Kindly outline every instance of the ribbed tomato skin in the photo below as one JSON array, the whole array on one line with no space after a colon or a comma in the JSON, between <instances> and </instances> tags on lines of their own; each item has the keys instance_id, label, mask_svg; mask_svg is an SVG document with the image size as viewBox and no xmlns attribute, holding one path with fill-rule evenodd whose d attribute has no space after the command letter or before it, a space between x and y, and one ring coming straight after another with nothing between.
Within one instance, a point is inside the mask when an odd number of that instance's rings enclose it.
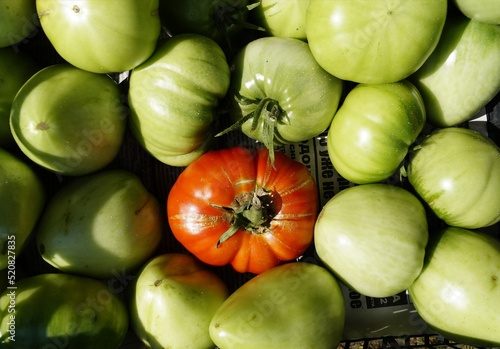
<instances>
[{"instance_id":1,"label":"ribbed tomato skin","mask_svg":"<svg viewBox=\"0 0 500 349\"><path fill-rule=\"evenodd\" d=\"M297 258L305 251L312 242L313 232L318 210L318 190L314 180L305 166L280 152L275 152L274 168L270 163L268 150L264 148L253 151L240 147L235 147L228 149L216 150L207 153L191 164L180 174L169 193L167 203L167 213L170 229L178 241L188 250L205 263L219 266L230 264L237 272L248 272L258 274L285 261ZM259 234L242 229L217 246L219 239L231 226L226 213L218 207L229 207L238 195L245 193L251 193L261 188L271 195L276 213L265 232Z\"/></svg>"}]
</instances>

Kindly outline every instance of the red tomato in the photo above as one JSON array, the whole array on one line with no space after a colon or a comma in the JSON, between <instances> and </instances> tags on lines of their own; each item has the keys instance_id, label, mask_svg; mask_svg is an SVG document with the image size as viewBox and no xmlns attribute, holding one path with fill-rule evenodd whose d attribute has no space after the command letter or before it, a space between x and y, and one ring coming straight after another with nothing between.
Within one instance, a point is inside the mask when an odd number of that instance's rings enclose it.
<instances>
[{"instance_id":1,"label":"red tomato","mask_svg":"<svg viewBox=\"0 0 500 349\"><path fill-rule=\"evenodd\" d=\"M274 168L270 163L269 151L263 148L254 152L241 147L208 152L188 166L180 175L170 191L167 202L167 214L170 227L177 240L200 260L208 264L219 266L230 264L237 271L258 274L285 261L291 260L300 256L312 242L314 226L318 211L318 195L316 183L305 166L279 152L275 154Z\"/></svg>"}]
</instances>

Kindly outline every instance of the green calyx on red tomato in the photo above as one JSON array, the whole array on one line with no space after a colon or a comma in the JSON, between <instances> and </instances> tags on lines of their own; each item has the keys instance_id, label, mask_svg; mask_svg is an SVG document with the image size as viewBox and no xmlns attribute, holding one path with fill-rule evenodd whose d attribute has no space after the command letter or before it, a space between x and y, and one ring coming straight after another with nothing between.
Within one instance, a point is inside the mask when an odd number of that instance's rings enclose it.
<instances>
[{"instance_id":1,"label":"green calyx on red tomato","mask_svg":"<svg viewBox=\"0 0 500 349\"><path fill-rule=\"evenodd\" d=\"M271 167L269 150L263 148L253 152L240 146L232 148L208 152L192 163L182 172L170 191L167 202L167 212L169 224L172 232L179 242L202 261L212 265L222 265L231 264L236 271L258 274L285 261L299 257L309 246L312 240L314 226L318 211L318 194L316 184L305 166L280 152L275 153L275 164Z\"/></svg>"},{"instance_id":2,"label":"green calyx on red tomato","mask_svg":"<svg viewBox=\"0 0 500 349\"><path fill-rule=\"evenodd\" d=\"M320 67L314 58L307 43L297 39L278 37L264 37L250 42L237 54L233 63L234 69L232 73L228 96L232 98L229 113L234 124L220 133L219 135L238 128L249 137L262 142L271 152L271 160L273 155L273 146L304 141L316 136L328 128L338 107L343 88L343 82Z\"/></svg>"}]
</instances>

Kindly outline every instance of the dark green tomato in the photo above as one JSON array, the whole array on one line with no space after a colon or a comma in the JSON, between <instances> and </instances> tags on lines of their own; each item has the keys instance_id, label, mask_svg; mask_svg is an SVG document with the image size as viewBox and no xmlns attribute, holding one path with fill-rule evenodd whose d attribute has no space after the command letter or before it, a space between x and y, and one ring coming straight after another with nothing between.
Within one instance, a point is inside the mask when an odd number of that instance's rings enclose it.
<instances>
[{"instance_id":1,"label":"dark green tomato","mask_svg":"<svg viewBox=\"0 0 500 349\"><path fill-rule=\"evenodd\" d=\"M198 34L181 34L168 39L159 46L153 56L131 73L129 94L128 98L131 112L130 119L131 131L141 146L157 159L166 164L174 166L186 166L205 152L211 145L218 101L226 95L230 79L230 70L223 51L213 40Z\"/></svg>"},{"instance_id":2,"label":"dark green tomato","mask_svg":"<svg viewBox=\"0 0 500 349\"><path fill-rule=\"evenodd\" d=\"M172 35L187 33L194 33L206 36L214 40L220 45L225 47L239 39L243 29L246 24L249 0L160 0L160 4L159 9L161 22Z\"/></svg>"},{"instance_id":3,"label":"dark green tomato","mask_svg":"<svg viewBox=\"0 0 500 349\"><path fill-rule=\"evenodd\" d=\"M5 290L0 297L0 341L2 348L26 349L31 348L64 348L68 349L95 348L117 349L123 341L128 329L128 313L124 302L106 284L94 279L67 274L43 274L23 279L17 283L17 290Z\"/></svg>"},{"instance_id":4,"label":"dark green tomato","mask_svg":"<svg viewBox=\"0 0 500 349\"><path fill-rule=\"evenodd\" d=\"M0 0L0 47L7 47L19 43L34 33L35 33L38 25L38 19L35 2L34 0Z\"/></svg>"},{"instance_id":5,"label":"dark green tomato","mask_svg":"<svg viewBox=\"0 0 500 349\"><path fill-rule=\"evenodd\" d=\"M301 142L316 136L328 127L338 107L344 83L320 67L312 55L307 43L297 39L278 37L266 37L252 41L239 52L235 59L229 95L232 100L231 117L247 136L262 142L270 149L275 145Z\"/></svg>"},{"instance_id":6,"label":"dark green tomato","mask_svg":"<svg viewBox=\"0 0 500 349\"><path fill-rule=\"evenodd\" d=\"M45 189L40 179L30 166L12 154L0 148L0 265L0 269L9 268L10 271L15 273L15 260L23 251L44 208L46 197Z\"/></svg>"},{"instance_id":7,"label":"dark green tomato","mask_svg":"<svg viewBox=\"0 0 500 349\"><path fill-rule=\"evenodd\" d=\"M13 48L8 47L4 48L0 48L0 147L11 148L16 145L9 126L9 120L12 103L16 94L22 86L31 76L37 72L40 68L34 59L30 56L22 51L15 51Z\"/></svg>"}]
</instances>

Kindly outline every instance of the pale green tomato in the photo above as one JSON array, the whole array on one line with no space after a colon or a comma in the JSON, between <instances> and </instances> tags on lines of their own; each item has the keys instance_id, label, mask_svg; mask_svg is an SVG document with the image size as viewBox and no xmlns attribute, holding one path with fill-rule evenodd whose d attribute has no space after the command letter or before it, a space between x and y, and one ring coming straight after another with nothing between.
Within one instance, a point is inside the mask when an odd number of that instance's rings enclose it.
<instances>
[{"instance_id":1,"label":"pale green tomato","mask_svg":"<svg viewBox=\"0 0 500 349\"><path fill-rule=\"evenodd\" d=\"M216 42L204 36L196 34L178 34L161 43L151 58L132 71L130 79L130 87L128 97L131 112L130 119L130 127L132 133L140 145L154 157L163 163L174 166L186 166L207 151L212 144L217 116L216 111L220 100L225 97L229 86L230 76L230 69L223 51Z\"/></svg>"},{"instance_id":2,"label":"pale green tomato","mask_svg":"<svg viewBox=\"0 0 500 349\"><path fill-rule=\"evenodd\" d=\"M28 79L40 69L36 61L30 56L22 51L16 51L10 47L0 48L0 147L13 149L16 144L12 135L9 124L9 120L12 103L15 96L19 90Z\"/></svg>"},{"instance_id":3,"label":"pale green tomato","mask_svg":"<svg viewBox=\"0 0 500 349\"><path fill-rule=\"evenodd\" d=\"M232 102L231 117L237 124L241 123L241 129L248 137L262 142L270 149L275 145L301 142L316 136L328 128L339 104L343 88L343 82L320 67L312 55L307 43L297 39L277 37L264 37L253 41L246 45L237 55L234 62L229 95Z\"/></svg>"},{"instance_id":4,"label":"pale green tomato","mask_svg":"<svg viewBox=\"0 0 500 349\"><path fill-rule=\"evenodd\" d=\"M260 349L264 348L283 349L302 349L306 348L323 349L336 349L341 339L345 318L345 305L340 285L332 274L323 267L303 262L293 262L272 268L251 279L231 294L227 300L218 308L210 323L210 335L219 349Z\"/></svg>"},{"instance_id":5,"label":"pale green tomato","mask_svg":"<svg viewBox=\"0 0 500 349\"><path fill-rule=\"evenodd\" d=\"M76 178L60 188L50 200L40 220L36 233L36 244L41 257L48 263L64 272L84 275L99 278L109 278L118 273L134 271L153 255L160 242L163 231L163 211L158 201L144 186L137 175L125 170L118 169L105 171Z\"/></svg>"},{"instance_id":6,"label":"pale green tomato","mask_svg":"<svg viewBox=\"0 0 500 349\"><path fill-rule=\"evenodd\" d=\"M480 22L495 24L500 24L500 1L496 0L453 0L454 3L459 9L463 14L470 18Z\"/></svg>"},{"instance_id":7,"label":"pale green tomato","mask_svg":"<svg viewBox=\"0 0 500 349\"><path fill-rule=\"evenodd\" d=\"M37 31L38 24L38 20L35 3L35 0L0 0L0 48L5 47L12 46L22 41Z\"/></svg>"},{"instance_id":8,"label":"pale green tomato","mask_svg":"<svg viewBox=\"0 0 500 349\"><path fill-rule=\"evenodd\" d=\"M251 15L254 16L256 24L263 27L266 31L268 35L282 37L288 37L302 40L306 40L306 14L309 0L261 0L260 5L251 12Z\"/></svg>"},{"instance_id":9,"label":"pale green tomato","mask_svg":"<svg viewBox=\"0 0 500 349\"><path fill-rule=\"evenodd\" d=\"M428 227L425 209L416 196L402 188L385 184L364 184L345 189L336 195L325 204L317 220L314 235L316 250L321 260L348 286L359 293L371 297L389 297L404 291L412 284L422 269L425 249L428 238Z\"/></svg>"},{"instance_id":10,"label":"pale green tomato","mask_svg":"<svg viewBox=\"0 0 500 349\"><path fill-rule=\"evenodd\" d=\"M496 347L500 346L500 264L500 241L487 234L460 228L448 227L443 230L432 234L428 246L424 268L419 276L409 289L410 294L418 314L437 332L449 339L465 345Z\"/></svg>"},{"instance_id":11,"label":"pale green tomato","mask_svg":"<svg viewBox=\"0 0 500 349\"><path fill-rule=\"evenodd\" d=\"M451 127L437 130L422 141L410 154L407 172L409 181L418 194L422 198L438 217L451 226L473 229L489 226L500 221L500 148L490 139L475 131L463 128Z\"/></svg>"},{"instance_id":12,"label":"pale green tomato","mask_svg":"<svg viewBox=\"0 0 500 349\"><path fill-rule=\"evenodd\" d=\"M23 85L15 97L11 107L10 122L11 131L17 144L26 156L39 165L49 170L62 175L75 176L91 173L107 166L116 156L121 146L124 137L126 125L126 110L121 98L121 93L117 84L108 76L84 71L69 64L65 63L50 66L38 71Z\"/></svg>"},{"instance_id":13,"label":"pale green tomato","mask_svg":"<svg viewBox=\"0 0 500 349\"><path fill-rule=\"evenodd\" d=\"M457 125L474 117L478 111L500 91L500 26L472 20L460 14L448 16L440 42L433 53L424 64L410 79L421 92L426 108L429 123L441 127L445 127Z\"/></svg>"},{"instance_id":14,"label":"pale green tomato","mask_svg":"<svg viewBox=\"0 0 500 349\"><path fill-rule=\"evenodd\" d=\"M29 164L23 161L11 153L0 148L0 265L0 269L8 268L12 271L15 266L15 260L25 248L44 209L46 197L46 193L43 184L38 175Z\"/></svg>"},{"instance_id":15,"label":"pale green tomato","mask_svg":"<svg viewBox=\"0 0 500 349\"><path fill-rule=\"evenodd\" d=\"M426 119L425 108L421 95L414 85L405 80L400 82L383 84L360 84L350 91L334 118L328 131L327 146L331 162L340 175L351 182L360 184L377 182L385 180L394 174L406 156L409 148L423 129Z\"/></svg>"},{"instance_id":16,"label":"pale green tomato","mask_svg":"<svg viewBox=\"0 0 500 349\"><path fill-rule=\"evenodd\" d=\"M160 0L75 0L71 1L63 0L36 0L36 6L43 31L59 54L67 61L76 67L96 73L107 73L120 72L132 69L142 63L154 52L161 28L158 10Z\"/></svg>"},{"instance_id":17,"label":"pale green tomato","mask_svg":"<svg viewBox=\"0 0 500 349\"><path fill-rule=\"evenodd\" d=\"M25 278L16 283L16 290L5 290L0 297L0 342L3 348L23 349L34 348L63 348L68 349L95 348L118 349L124 340L128 329L128 313L125 305L121 298L109 288L107 284L91 278L59 273L48 273Z\"/></svg>"},{"instance_id":18,"label":"pale green tomato","mask_svg":"<svg viewBox=\"0 0 500 349\"><path fill-rule=\"evenodd\" d=\"M145 264L132 287L129 306L132 326L135 332L139 337L149 348L158 349L168 348L177 349L214 349L214 344L209 335L209 325L213 315L229 294L227 287L221 279L192 256L182 254L168 253L157 256Z\"/></svg>"},{"instance_id":19,"label":"pale green tomato","mask_svg":"<svg viewBox=\"0 0 500 349\"><path fill-rule=\"evenodd\" d=\"M319 64L326 70L341 79L364 83L385 83L403 80L416 71L425 61L437 45L447 14L447 0L310 0L306 17L306 34L312 52Z\"/></svg>"}]
</instances>

